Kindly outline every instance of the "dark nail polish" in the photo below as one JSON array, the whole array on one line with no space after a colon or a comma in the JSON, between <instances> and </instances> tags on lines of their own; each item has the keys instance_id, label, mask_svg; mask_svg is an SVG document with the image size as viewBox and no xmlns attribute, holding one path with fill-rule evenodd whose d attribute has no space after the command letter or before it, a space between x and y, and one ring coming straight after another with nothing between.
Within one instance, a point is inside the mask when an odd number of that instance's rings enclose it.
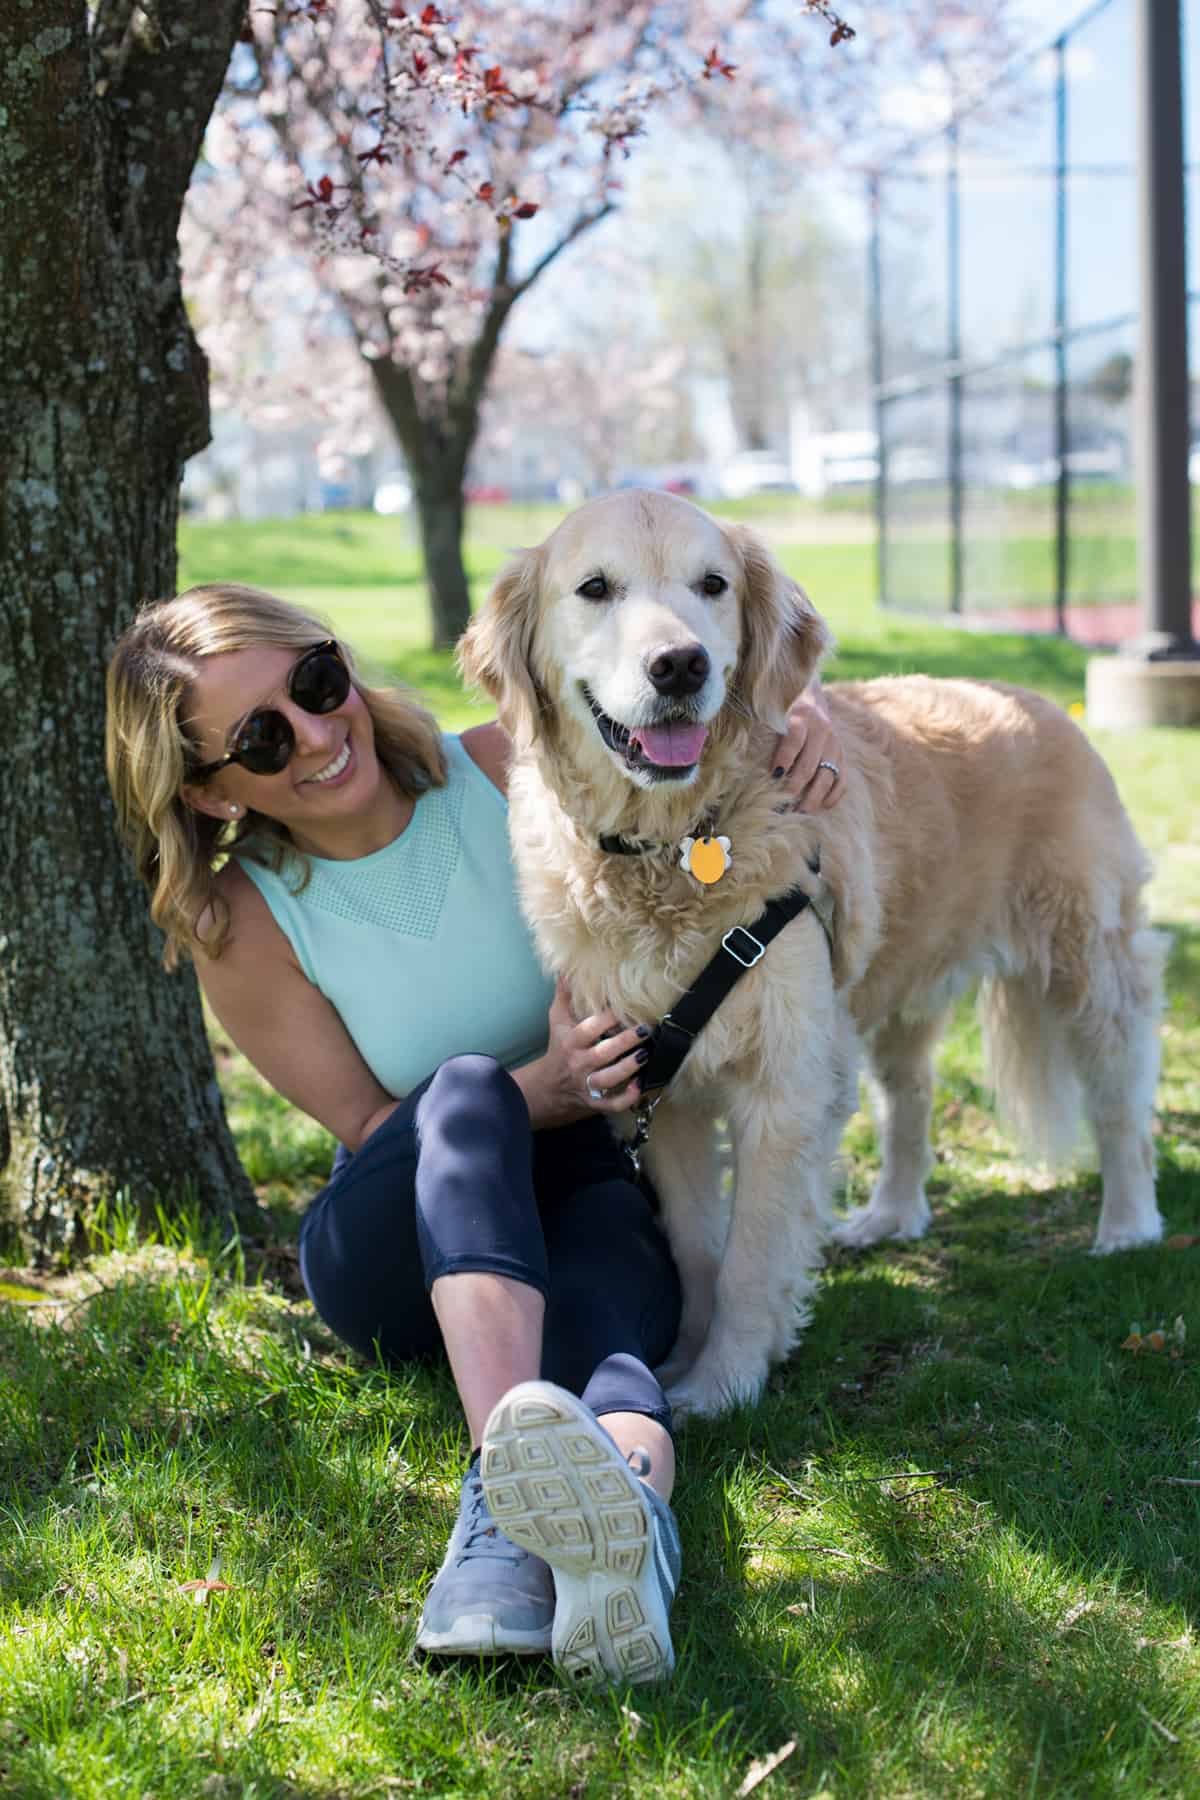
<instances>
[{"instance_id":1,"label":"dark nail polish","mask_svg":"<svg viewBox=\"0 0 1200 1800\"><path fill-rule=\"evenodd\" d=\"M636 1027L636 1035L640 1038L644 1039L650 1037L652 1033L651 1027L643 1024Z\"/></svg>"},{"instance_id":2,"label":"dark nail polish","mask_svg":"<svg viewBox=\"0 0 1200 1800\"><path fill-rule=\"evenodd\" d=\"M649 1061L650 1055L649 1049L642 1049L636 1052L634 1061L639 1065L642 1065Z\"/></svg>"},{"instance_id":3,"label":"dark nail polish","mask_svg":"<svg viewBox=\"0 0 1200 1800\"><path fill-rule=\"evenodd\" d=\"M772 771L772 779L778 780L784 775L784 769L782 765L775 767Z\"/></svg>"}]
</instances>

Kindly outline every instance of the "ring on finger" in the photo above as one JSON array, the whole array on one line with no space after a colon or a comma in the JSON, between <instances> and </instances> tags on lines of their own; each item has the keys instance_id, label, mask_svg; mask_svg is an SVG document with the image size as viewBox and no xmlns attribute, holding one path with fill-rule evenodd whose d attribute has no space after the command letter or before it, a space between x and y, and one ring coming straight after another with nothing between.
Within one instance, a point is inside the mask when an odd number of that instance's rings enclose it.
<instances>
[{"instance_id":1,"label":"ring on finger","mask_svg":"<svg viewBox=\"0 0 1200 1800\"><path fill-rule=\"evenodd\" d=\"M588 1098L594 1102L601 1101L604 1097L602 1090L598 1089L590 1080L586 1085L586 1090Z\"/></svg>"},{"instance_id":2,"label":"ring on finger","mask_svg":"<svg viewBox=\"0 0 1200 1800\"><path fill-rule=\"evenodd\" d=\"M823 769L828 770L833 775L835 780L840 776L840 770L837 764L830 760L822 759L817 766L818 770Z\"/></svg>"}]
</instances>

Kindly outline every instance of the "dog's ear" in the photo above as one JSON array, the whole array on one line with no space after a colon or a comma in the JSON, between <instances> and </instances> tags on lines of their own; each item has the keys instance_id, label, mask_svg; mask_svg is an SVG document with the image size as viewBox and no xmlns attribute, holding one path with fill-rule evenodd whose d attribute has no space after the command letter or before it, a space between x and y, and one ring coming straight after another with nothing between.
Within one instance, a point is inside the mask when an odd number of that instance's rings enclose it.
<instances>
[{"instance_id":1,"label":"dog's ear","mask_svg":"<svg viewBox=\"0 0 1200 1800\"><path fill-rule=\"evenodd\" d=\"M802 589L779 566L759 539L743 526L725 528L742 562L743 580L739 656L733 686L752 717L782 728L783 717L794 699L804 690L832 641L829 632Z\"/></svg>"},{"instance_id":2,"label":"dog's ear","mask_svg":"<svg viewBox=\"0 0 1200 1800\"><path fill-rule=\"evenodd\" d=\"M519 551L499 575L482 607L459 642L457 652L460 673L468 684L482 686L496 702L502 724L516 743L526 745L537 730L544 731L550 711L550 699L534 668L533 648L541 567L540 553L536 549Z\"/></svg>"}]
</instances>

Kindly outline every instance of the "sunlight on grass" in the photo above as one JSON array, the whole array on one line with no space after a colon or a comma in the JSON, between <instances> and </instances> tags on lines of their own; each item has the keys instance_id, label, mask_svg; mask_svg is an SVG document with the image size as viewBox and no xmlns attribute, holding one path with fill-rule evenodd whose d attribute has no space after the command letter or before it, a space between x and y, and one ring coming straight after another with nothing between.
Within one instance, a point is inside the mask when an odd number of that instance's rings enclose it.
<instances>
[{"instance_id":1,"label":"sunlight on grass","mask_svg":"<svg viewBox=\"0 0 1200 1800\"><path fill-rule=\"evenodd\" d=\"M355 1800L403 1794L542 1800L725 1800L757 1761L793 1739L797 1748L757 1791L765 1796L1170 1797L1200 1793L1196 1558L1200 1511L1198 1248L1090 1257L1099 1186L1087 1168L1065 1180L1025 1169L996 1124L984 1084L975 1016L962 1004L938 1064L931 1234L922 1242L831 1256L806 1333L759 1406L681 1434L678 1500L686 1565L674 1622L680 1669L671 1689L611 1695L566 1690L544 1663L427 1665L412 1648L422 1596L441 1558L466 1444L449 1377L441 1368L376 1369L342 1351L302 1297L293 1244L299 1210L325 1178L332 1140L276 1098L216 1031L217 1067L243 1157L279 1228L270 1246L225 1244L188 1214L139 1239L135 1209L111 1209L99 1253L86 1268L43 1278L5 1270L0 1292L0 1788L23 1799ZM403 522L333 515L264 526L184 528L186 579L251 579L325 611L384 678L412 680L453 728L487 713L458 690L450 659L425 650L424 597ZM1170 1232L1200 1231L1200 733L1151 732L1097 738L1157 865L1151 906L1172 937L1159 1124L1160 1192ZM869 541L816 542L808 515L778 549L837 629L839 676L921 669L1022 680L1066 703L1082 698L1084 655L1069 644L958 633L874 611ZM514 543L539 538L555 515L476 509L471 561L482 584ZM860 1114L842 1146L847 1200L865 1200L879 1168L873 1124ZM1187 1328L1181 1355L1122 1350L1130 1324L1173 1326ZM776 509L746 508L773 529Z\"/></svg>"}]
</instances>

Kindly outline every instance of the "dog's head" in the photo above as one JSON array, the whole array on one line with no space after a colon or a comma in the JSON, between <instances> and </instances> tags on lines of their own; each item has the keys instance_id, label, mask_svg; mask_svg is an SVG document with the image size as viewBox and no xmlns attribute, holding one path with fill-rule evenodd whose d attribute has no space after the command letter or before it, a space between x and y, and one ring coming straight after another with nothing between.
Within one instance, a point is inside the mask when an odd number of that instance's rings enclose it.
<instances>
[{"instance_id":1,"label":"dog's head","mask_svg":"<svg viewBox=\"0 0 1200 1800\"><path fill-rule=\"evenodd\" d=\"M464 676L488 689L518 746L540 741L562 745L585 770L600 756L636 787L686 786L698 779L708 746L760 724L779 730L787 707L810 679L827 644L827 631L802 592L744 526L723 526L684 499L635 490L591 502L569 516L539 548L519 553L504 570L459 648Z\"/></svg>"}]
</instances>

